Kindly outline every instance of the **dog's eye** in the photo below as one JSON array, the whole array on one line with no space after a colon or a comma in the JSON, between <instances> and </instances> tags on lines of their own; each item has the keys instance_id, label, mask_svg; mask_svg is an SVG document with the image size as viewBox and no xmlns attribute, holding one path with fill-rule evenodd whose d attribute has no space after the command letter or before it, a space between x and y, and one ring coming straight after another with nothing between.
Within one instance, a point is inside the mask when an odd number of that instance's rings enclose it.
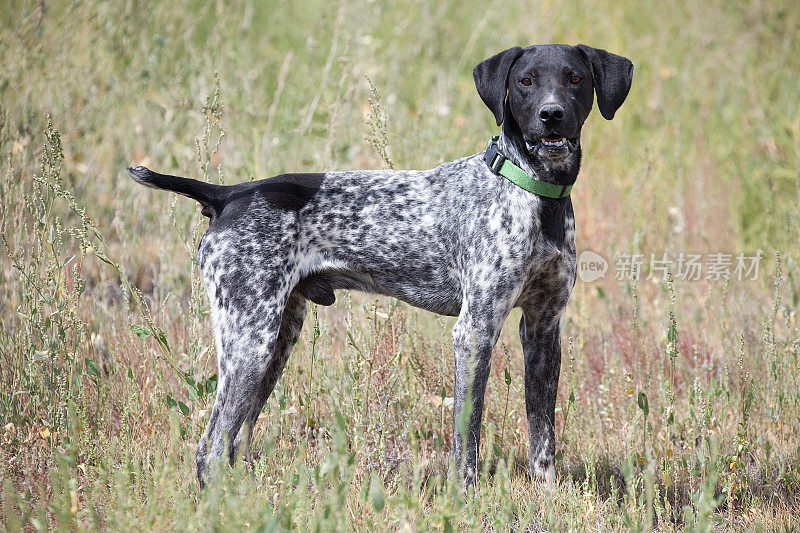
<instances>
[{"instance_id":1,"label":"dog's eye","mask_svg":"<svg viewBox=\"0 0 800 533\"><path fill-rule=\"evenodd\" d=\"M579 83L582 79L581 77L577 76L572 76L570 81L571 81L572 84L576 84Z\"/></svg>"},{"instance_id":2,"label":"dog's eye","mask_svg":"<svg viewBox=\"0 0 800 533\"><path fill-rule=\"evenodd\" d=\"M531 83L531 79L526 77L521 80L520 83L525 86L530 86L532 82Z\"/></svg>"}]
</instances>

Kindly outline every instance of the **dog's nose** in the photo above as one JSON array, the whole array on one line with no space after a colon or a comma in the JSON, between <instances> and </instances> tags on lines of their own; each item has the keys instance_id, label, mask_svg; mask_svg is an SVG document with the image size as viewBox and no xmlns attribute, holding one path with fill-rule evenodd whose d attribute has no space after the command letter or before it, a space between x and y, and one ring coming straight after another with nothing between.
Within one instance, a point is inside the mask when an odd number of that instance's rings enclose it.
<instances>
[{"instance_id":1,"label":"dog's nose","mask_svg":"<svg viewBox=\"0 0 800 533\"><path fill-rule=\"evenodd\" d=\"M561 105L555 104L544 104L539 111L539 116L541 121L546 124L560 122L564 117L564 109Z\"/></svg>"}]
</instances>

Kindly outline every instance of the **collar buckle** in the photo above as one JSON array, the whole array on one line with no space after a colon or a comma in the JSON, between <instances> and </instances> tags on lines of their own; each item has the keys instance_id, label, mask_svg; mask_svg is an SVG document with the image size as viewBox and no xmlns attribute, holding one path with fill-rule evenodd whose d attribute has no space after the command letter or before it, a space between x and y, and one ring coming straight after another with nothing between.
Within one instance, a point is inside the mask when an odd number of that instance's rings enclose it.
<instances>
[{"instance_id":1,"label":"collar buckle","mask_svg":"<svg viewBox=\"0 0 800 533\"><path fill-rule=\"evenodd\" d=\"M489 144L484 155L484 159L489 168L496 174L500 175L500 170L507 158L499 151L499 145L497 141L493 139Z\"/></svg>"}]
</instances>

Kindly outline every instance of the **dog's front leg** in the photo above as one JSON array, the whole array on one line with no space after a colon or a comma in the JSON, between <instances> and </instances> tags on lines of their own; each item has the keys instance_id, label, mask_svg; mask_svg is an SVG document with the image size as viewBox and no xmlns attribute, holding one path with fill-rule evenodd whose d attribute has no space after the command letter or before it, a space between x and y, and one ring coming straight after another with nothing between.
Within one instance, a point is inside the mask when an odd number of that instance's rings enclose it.
<instances>
[{"instance_id":1,"label":"dog's front leg","mask_svg":"<svg viewBox=\"0 0 800 533\"><path fill-rule=\"evenodd\" d=\"M478 305L465 303L452 332L455 355L455 377L453 454L458 476L463 479L467 487L475 484L477 477L477 469L484 396L489 375L492 351L508 311L499 312L490 305ZM469 409L464 410L470 400Z\"/></svg>"},{"instance_id":2,"label":"dog's front leg","mask_svg":"<svg viewBox=\"0 0 800 533\"><path fill-rule=\"evenodd\" d=\"M526 408L529 436L529 468L533 476L551 482L555 481L555 471L554 467L555 449L554 415L560 368L561 355L560 340L560 314L556 316L524 309L520 324L520 334L525 363L525 386Z\"/></svg>"}]
</instances>

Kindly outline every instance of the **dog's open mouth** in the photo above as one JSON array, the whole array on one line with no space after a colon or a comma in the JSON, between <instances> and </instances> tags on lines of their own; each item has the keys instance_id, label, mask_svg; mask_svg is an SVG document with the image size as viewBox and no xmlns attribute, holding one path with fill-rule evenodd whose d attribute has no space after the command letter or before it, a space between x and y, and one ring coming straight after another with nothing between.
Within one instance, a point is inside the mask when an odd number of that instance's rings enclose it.
<instances>
[{"instance_id":1,"label":"dog's open mouth","mask_svg":"<svg viewBox=\"0 0 800 533\"><path fill-rule=\"evenodd\" d=\"M560 136L553 134L551 134L541 139L542 144L546 147L551 147L556 148L563 147L566 142L566 137Z\"/></svg>"},{"instance_id":2,"label":"dog's open mouth","mask_svg":"<svg viewBox=\"0 0 800 533\"><path fill-rule=\"evenodd\" d=\"M544 149L548 153L555 155L561 153L571 151L577 143L577 139L567 139L566 137L553 133L551 133L535 141L525 141L527 149L532 155L540 149Z\"/></svg>"}]
</instances>

